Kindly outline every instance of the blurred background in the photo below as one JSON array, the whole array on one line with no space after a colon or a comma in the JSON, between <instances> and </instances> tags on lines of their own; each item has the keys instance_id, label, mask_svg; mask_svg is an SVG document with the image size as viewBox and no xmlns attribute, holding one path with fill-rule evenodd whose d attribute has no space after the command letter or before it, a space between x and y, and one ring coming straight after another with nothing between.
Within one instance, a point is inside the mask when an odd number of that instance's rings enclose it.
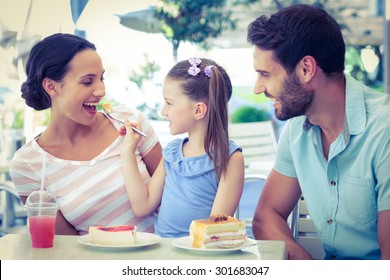
<instances>
[{"instance_id":1,"label":"blurred background","mask_svg":"<svg viewBox=\"0 0 390 280\"><path fill-rule=\"evenodd\" d=\"M210 57L223 66L230 75L234 86L232 99L229 104L230 119L235 122L273 120L277 129L284 124L274 120L272 107L263 96L254 96L253 89L256 74L253 70L251 47L246 40L246 26L257 17L263 14L269 15L285 6L298 3L305 3L318 5L324 8L338 20L343 31L348 50L346 56L346 72L381 92L385 91L389 74L384 75L388 62L384 60L388 38L388 12L390 4L388 0L324 0L320 1L234 0L201 0L197 1L185 0L178 1L170 0L109 0L0 0L0 127L1 131L0 146L1 159L6 161L11 158L15 149L41 131L49 121L49 114L47 110L38 112L26 107L20 96L20 85L25 79L24 67L31 47L44 37L57 32L70 33L82 36L94 43L103 60L106 71L105 76L107 99L114 104L122 104L142 110L150 119L162 119L159 113L162 103L161 84L165 75L175 62L192 57Z\"/></svg>"}]
</instances>

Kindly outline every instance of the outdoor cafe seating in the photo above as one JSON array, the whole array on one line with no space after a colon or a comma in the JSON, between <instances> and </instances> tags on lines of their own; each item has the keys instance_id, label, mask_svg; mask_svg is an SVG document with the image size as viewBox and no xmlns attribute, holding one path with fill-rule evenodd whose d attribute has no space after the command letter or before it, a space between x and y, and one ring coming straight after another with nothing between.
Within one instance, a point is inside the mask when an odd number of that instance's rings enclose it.
<instances>
[{"instance_id":1,"label":"outdoor cafe seating","mask_svg":"<svg viewBox=\"0 0 390 280\"><path fill-rule=\"evenodd\" d=\"M165 238L160 239L158 243L146 246L141 250L125 250L118 252L114 250L106 250L83 244L78 236L66 236L56 235L53 248L46 250L38 250L31 247L26 224L26 213L13 185L9 178L8 170L4 167L0 191L3 197L0 204L2 216L2 230L4 237L0 238L0 244L1 248L0 259L128 259L212 259L216 257L210 254L195 254L187 248L179 248L173 245L175 239ZM235 216L245 221L247 225L247 236L253 240L251 225L252 217L266 177L266 170L259 170L251 169L249 162L247 162L245 187L243 195ZM285 245L283 241L254 241L256 246L252 246L231 254L219 254L217 259L286 259ZM255 143L260 143L264 149L272 149L270 153L274 153L274 143L264 144L266 140L255 137L265 137L269 140L276 141L273 134L266 136L250 136L240 135L239 145L249 145L243 149L254 153L265 154L257 147L249 147ZM167 122L153 121L151 122L162 141L163 146L173 138L169 133L169 127ZM246 131L257 131L262 129L247 126ZM259 125L272 128L271 123L259 124L252 123L255 126ZM251 158L250 163L257 163L256 158ZM232 138L236 137L232 129ZM240 133L246 130L239 128ZM258 162L261 162L261 158L257 157ZM245 151L244 155L250 156ZM268 160L273 157L268 155ZM184 138L187 135L179 135ZM269 133L274 131L268 130Z\"/></svg>"}]
</instances>

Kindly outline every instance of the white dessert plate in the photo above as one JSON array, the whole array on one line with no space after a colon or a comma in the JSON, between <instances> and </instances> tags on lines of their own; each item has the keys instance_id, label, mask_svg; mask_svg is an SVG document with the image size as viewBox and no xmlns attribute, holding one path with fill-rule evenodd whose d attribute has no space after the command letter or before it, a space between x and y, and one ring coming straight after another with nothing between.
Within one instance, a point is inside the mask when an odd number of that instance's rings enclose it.
<instances>
[{"instance_id":1,"label":"white dessert plate","mask_svg":"<svg viewBox=\"0 0 390 280\"><path fill-rule=\"evenodd\" d=\"M80 244L97 248L119 249L128 249L126 250L137 249L143 247L152 245L157 243L160 242L161 238L160 236L151 233L141 232L137 232L137 239L135 244L133 245L106 245L94 243L91 239L92 238L88 235L89 234L78 237L77 240Z\"/></svg>"},{"instance_id":2,"label":"white dessert plate","mask_svg":"<svg viewBox=\"0 0 390 280\"><path fill-rule=\"evenodd\" d=\"M207 253L219 253L223 254L224 253L240 251L241 250L252 246L257 244L257 241L249 238L246 238L245 242L241 245L236 247L230 248L215 247L211 248L193 248L192 245L192 241L191 236L185 236L183 237L177 238L172 241L172 245L178 248L189 250L194 252Z\"/></svg>"}]
</instances>

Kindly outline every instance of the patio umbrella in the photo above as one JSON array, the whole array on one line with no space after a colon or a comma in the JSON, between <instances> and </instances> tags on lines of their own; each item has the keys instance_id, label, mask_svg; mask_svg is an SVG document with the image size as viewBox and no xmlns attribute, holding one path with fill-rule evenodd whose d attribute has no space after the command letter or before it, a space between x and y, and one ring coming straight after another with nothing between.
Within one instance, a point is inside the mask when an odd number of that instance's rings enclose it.
<instances>
[{"instance_id":1,"label":"patio umbrella","mask_svg":"<svg viewBox=\"0 0 390 280\"><path fill-rule=\"evenodd\" d=\"M15 31L9 30L5 25L1 19L0 22L0 45L5 49L7 49L15 44L17 35L17 32Z\"/></svg>"},{"instance_id":2,"label":"patio umbrella","mask_svg":"<svg viewBox=\"0 0 390 280\"><path fill-rule=\"evenodd\" d=\"M161 32L161 23L154 15L155 10L155 6L150 6L147 8L131 12L124 14L116 14L119 18L122 25L128 28L139 31L149 33L157 33Z\"/></svg>"},{"instance_id":3,"label":"patio umbrella","mask_svg":"<svg viewBox=\"0 0 390 280\"><path fill-rule=\"evenodd\" d=\"M77 22L84 9L88 2L88 0L70 0L70 2L72 17L73 23L75 24L75 28L74 32L75 34L84 38L86 38L86 35L84 30L81 30L77 28Z\"/></svg>"},{"instance_id":4,"label":"patio umbrella","mask_svg":"<svg viewBox=\"0 0 390 280\"><path fill-rule=\"evenodd\" d=\"M14 58L13 62L15 66L18 66L18 61L21 59L22 63L24 69L27 62L28 57L32 47L42 39L42 36L37 34L33 34L27 36L16 42L17 52L16 56Z\"/></svg>"},{"instance_id":5,"label":"patio umbrella","mask_svg":"<svg viewBox=\"0 0 390 280\"><path fill-rule=\"evenodd\" d=\"M16 45L17 39L17 32L11 30L4 24L2 20L0 20L0 76L0 81L3 74L7 77L11 77L15 76L17 71L15 67L9 60L10 55L6 55L4 54L14 53L9 49ZM1 87L2 86L0 83L0 94L4 93L4 88ZM2 98L0 95L0 103L2 102Z\"/></svg>"}]
</instances>

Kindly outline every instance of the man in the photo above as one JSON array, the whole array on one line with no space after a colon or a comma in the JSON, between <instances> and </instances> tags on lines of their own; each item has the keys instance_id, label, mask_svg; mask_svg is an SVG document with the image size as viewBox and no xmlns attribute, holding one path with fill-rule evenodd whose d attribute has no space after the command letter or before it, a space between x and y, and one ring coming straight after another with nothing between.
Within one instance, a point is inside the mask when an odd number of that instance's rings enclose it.
<instances>
[{"instance_id":1,"label":"man","mask_svg":"<svg viewBox=\"0 0 390 280\"><path fill-rule=\"evenodd\" d=\"M261 16L248 26L248 40L253 46L254 68L258 75L255 86L255 93L263 93L274 102L276 118L288 121L279 140L277 158L265 184L253 221L253 229L256 239L277 239L286 241L289 259L308 259L312 257L294 239L286 221L301 195L305 198L310 215L317 228L326 254L325 259L390 259L390 95L372 91L352 78L343 74L344 68L345 45L337 22L321 9L307 5L294 5L277 12L269 18Z\"/></svg>"}]
</instances>

